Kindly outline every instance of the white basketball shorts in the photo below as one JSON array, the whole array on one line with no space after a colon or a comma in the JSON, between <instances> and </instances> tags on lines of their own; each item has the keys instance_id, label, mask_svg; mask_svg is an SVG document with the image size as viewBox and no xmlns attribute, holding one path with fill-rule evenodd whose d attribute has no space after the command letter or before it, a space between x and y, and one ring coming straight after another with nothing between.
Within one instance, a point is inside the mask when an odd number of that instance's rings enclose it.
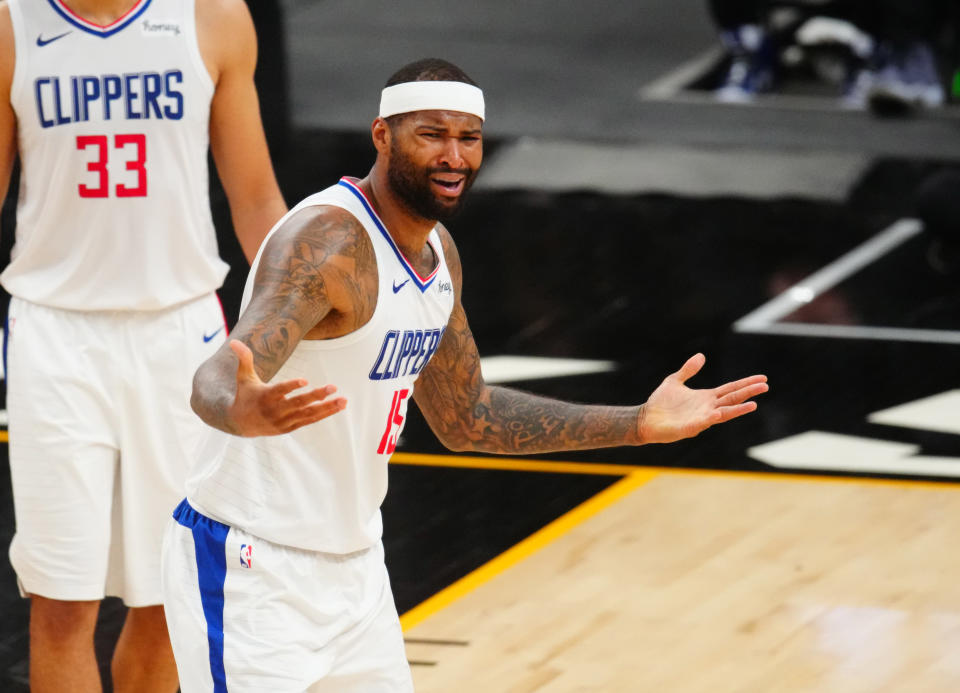
<instances>
[{"instance_id":1,"label":"white basketball shorts","mask_svg":"<svg viewBox=\"0 0 960 693\"><path fill-rule=\"evenodd\" d=\"M183 495L187 467L205 425L188 407L193 371L224 342L226 329L220 300L212 294L169 309L149 312L82 312L56 309L12 298L5 331L11 466L16 530L9 554L23 593L63 600L97 600L109 595L121 597L129 607L161 604L160 575L160 547L167 520Z\"/></svg>"},{"instance_id":2,"label":"white basketball shorts","mask_svg":"<svg viewBox=\"0 0 960 693\"><path fill-rule=\"evenodd\" d=\"M393 599L381 544L360 552L344 555L319 553L277 545L206 517L184 501L177 508L164 536L163 557L164 606L183 693L412 693L413 687L399 620Z\"/></svg>"}]
</instances>

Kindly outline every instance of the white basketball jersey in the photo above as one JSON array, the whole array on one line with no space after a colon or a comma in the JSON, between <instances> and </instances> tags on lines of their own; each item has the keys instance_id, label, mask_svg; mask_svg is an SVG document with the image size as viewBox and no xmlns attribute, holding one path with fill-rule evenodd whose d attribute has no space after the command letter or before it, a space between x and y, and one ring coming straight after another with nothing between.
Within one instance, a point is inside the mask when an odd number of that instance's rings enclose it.
<instances>
[{"instance_id":1,"label":"white basketball jersey","mask_svg":"<svg viewBox=\"0 0 960 693\"><path fill-rule=\"evenodd\" d=\"M219 257L209 205L207 156L209 111L214 86L200 56L195 29L194 0L140 0L128 13L108 26L95 25L74 14L62 0L9 0L14 31L16 60L10 100L17 116L21 173L16 235L11 263L0 276L0 281L11 295L44 305L77 310L154 310L186 301L218 289L228 269Z\"/></svg>"},{"instance_id":2,"label":"white basketball jersey","mask_svg":"<svg viewBox=\"0 0 960 693\"><path fill-rule=\"evenodd\" d=\"M187 484L188 500L200 513L275 543L329 553L349 553L373 546L382 536L380 506L387 491L387 463L402 430L416 379L438 348L453 306L453 289L437 230L431 231L428 239L438 260L434 272L422 278L405 259L360 188L347 178L298 204L278 225L304 207L326 205L344 208L361 222L375 250L379 286L375 311L369 322L354 332L331 340L302 340L272 382L303 378L314 387L333 383L347 400L347 408L331 417L282 436L242 438L211 429ZM248 276L243 307L249 302L259 254Z\"/></svg>"}]
</instances>

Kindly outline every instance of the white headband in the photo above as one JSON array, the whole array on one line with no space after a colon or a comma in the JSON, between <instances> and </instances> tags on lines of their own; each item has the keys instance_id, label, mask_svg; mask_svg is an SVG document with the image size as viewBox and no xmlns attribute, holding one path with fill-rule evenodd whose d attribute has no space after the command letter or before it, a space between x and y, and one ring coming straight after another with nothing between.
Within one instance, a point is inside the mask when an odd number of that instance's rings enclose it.
<instances>
[{"instance_id":1,"label":"white headband","mask_svg":"<svg viewBox=\"0 0 960 693\"><path fill-rule=\"evenodd\" d=\"M455 81L417 81L398 84L384 88L381 95L379 117L384 118L398 114L424 110L439 110L463 112L474 115L484 120L485 109L482 89L469 84Z\"/></svg>"}]
</instances>

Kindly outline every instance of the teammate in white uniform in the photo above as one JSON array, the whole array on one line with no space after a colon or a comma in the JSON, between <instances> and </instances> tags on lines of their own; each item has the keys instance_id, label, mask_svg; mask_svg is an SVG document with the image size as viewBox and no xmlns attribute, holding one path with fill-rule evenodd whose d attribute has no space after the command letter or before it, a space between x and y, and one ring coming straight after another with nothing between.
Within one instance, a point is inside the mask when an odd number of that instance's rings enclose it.
<instances>
[{"instance_id":1,"label":"teammate in white uniform","mask_svg":"<svg viewBox=\"0 0 960 693\"><path fill-rule=\"evenodd\" d=\"M767 390L765 376L754 376L710 390L690 390L682 384L703 366L703 355L693 356L639 407L583 406L486 385L461 302L461 267L455 244L440 221L456 211L482 160L483 94L458 67L432 58L405 66L389 80L371 131L378 158L366 179L347 179L301 203L270 233L248 278L245 306L231 341L201 366L194 379L193 408L213 428L191 472L186 500L177 508L164 541L164 599L183 691L389 693L413 690L398 620L382 558L380 506L386 490L387 463L413 396L439 439L451 449L506 453L529 453L677 440L756 409L750 398Z\"/></svg>"},{"instance_id":2,"label":"teammate in white uniform","mask_svg":"<svg viewBox=\"0 0 960 693\"><path fill-rule=\"evenodd\" d=\"M268 229L286 211L268 157L253 80L256 52L254 29L243 0L9 0L0 3L0 200L6 192L16 153L22 165L13 258L0 280L12 297L6 333L11 467L17 526L10 553L23 593L31 596L30 686L36 691L100 690L92 637L101 598L118 595L131 607L112 664L115 691L175 691L178 684L161 604L159 546L168 514L183 495L187 455L204 427L188 409L190 378L195 367L224 341L226 328L216 293L228 269L218 255L207 190L207 154L210 147L230 202L237 236L251 259Z\"/></svg>"}]
</instances>

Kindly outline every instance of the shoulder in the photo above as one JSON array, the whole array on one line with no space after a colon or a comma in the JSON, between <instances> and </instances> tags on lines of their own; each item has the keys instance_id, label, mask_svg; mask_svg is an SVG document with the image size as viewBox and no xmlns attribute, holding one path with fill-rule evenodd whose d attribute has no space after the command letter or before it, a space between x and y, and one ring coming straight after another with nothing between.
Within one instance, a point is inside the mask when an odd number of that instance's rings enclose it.
<instances>
[{"instance_id":1,"label":"shoulder","mask_svg":"<svg viewBox=\"0 0 960 693\"><path fill-rule=\"evenodd\" d=\"M196 0L196 19L198 43L204 60L219 74L236 66L254 65L256 60L256 33L250 13L244 0Z\"/></svg>"},{"instance_id":2,"label":"shoulder","mask_svg":"<svg viewBox=\"0 0 960 693\"><path fill-rule=\"evenodd\" d=\"M348 211L332 206L309 206L291 214L270 237L263 248L255 275L254 294L297 294L309 302L326 303L340 313L355 316L368 315L364 307L376 293L376 257L370 239L361 223Z\"/></svg>"},{"instance_id":3,"label":"shoulder","mask_svg":"<svg viewBox=\"0 0 960 693\"><path fill-rule=\"evenodd\" d=\"M436 227L441 243L445 261L458 295L462 284L462 266L458 250L454 241L450 233L443 224L438 223Z\"/></svg>"},{"instance_id":4,"label":"shoulder","mask_svg":"<svg viewBox=\"0 0 960 693\"><path fill-rule=\"evenodd\" d=\"M333 205L311 205L296 211L288 217L269 239L264 250L265 255L293 255L319 268L323 263L332 261L337 257L356 259L371 253L372 249L368 235L361 222L347 210Z\"/></svg>"},{"instance_id":5,"label":"shoulder","mask_svg":"<svg viewBox=\"0 0 960 693\"><path fill-rule=\"evenodd\" d=\"M196 0L196 16L199 24L206 28L218 26L227 38L231 38L227 32L231 29L237 29L252 28L252 19L248 8L244 0Z\"/></svg>"}]
</instances>

